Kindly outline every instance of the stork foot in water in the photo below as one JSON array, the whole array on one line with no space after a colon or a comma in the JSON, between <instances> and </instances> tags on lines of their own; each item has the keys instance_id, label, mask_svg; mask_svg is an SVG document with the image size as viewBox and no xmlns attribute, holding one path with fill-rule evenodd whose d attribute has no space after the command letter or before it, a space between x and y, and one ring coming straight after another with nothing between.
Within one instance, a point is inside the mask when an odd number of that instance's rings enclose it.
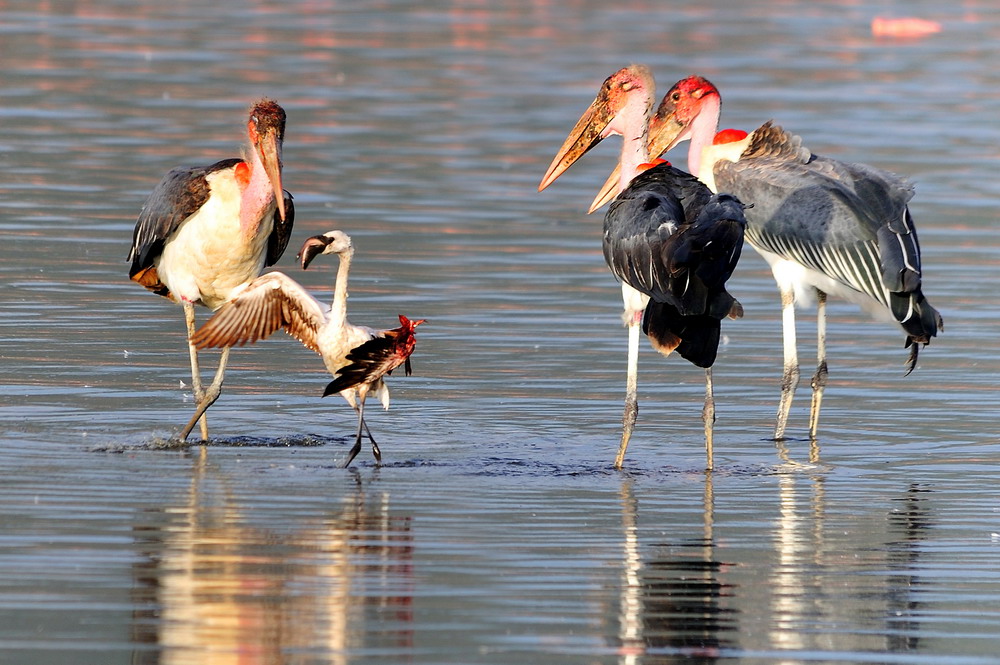
<instances>
[{"instance_id":1,"label":"stork foot in water","mask_svg":"<svg viewBox=\"0 0 1000 665\"><path fill-rule=\"evenodd\" d=\"M180 440L186 440L190 433L198 422L202 422L202 440L206 442L208 438L206 418L206 410L217 401L221 394L225 371L231 347L224 347L220 355L219 365L212 383L207 390L196 390L194 395L197 402L196 411L180 434ZM198 366L193 366L194 375L197 376Z\"/></svg>"}]
</instances>

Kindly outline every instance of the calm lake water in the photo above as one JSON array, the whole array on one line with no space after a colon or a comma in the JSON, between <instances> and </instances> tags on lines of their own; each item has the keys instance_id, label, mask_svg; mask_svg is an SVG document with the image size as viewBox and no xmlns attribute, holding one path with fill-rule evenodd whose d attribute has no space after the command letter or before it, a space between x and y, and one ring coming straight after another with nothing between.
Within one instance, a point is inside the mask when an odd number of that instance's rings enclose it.
<instances>
[{"instance_id":1,"label":"calm lake water","mask_svg":"<svg viewBox=\"0 0 1000 665\"><path fill-rule=\"evenodd\" d=\"M988 2L743 2L492 2L179 2L0 2L0 153L0 607L0 661L14 663L1000 663L1000 342L1000 241L995 230L1000 194L1000 7ZM584 212L616 157L617 144L600 147L542 195L535 191L545 167L607 74L632 61L650 65L662 89L691 72L707 76L723 91L723 125L751 129L772 118L803 137L814 151L903 173L918 185L912 208L923 244L926 293L947 324L906 378L902 332L831 300L829 330L830 376L818 443L807 441L807 379L793 408L789 442L770 442L781 367L778 295L764 261L748 249L731 285L747 317L727 323L717 366L716 470L704 473L701 370L641 348L639 423L622 473L612 469L620 425L626 345L619 290L600 256L601 218ZM143 199L168 169L238 155L249 102L269 94L288 110L284 185L295 194L297 217L291 248L277 266L328 299L334 272L329 260L303 274L293 254L306 237L340 227L356 240L349 316L357 323L388 328L400 313L423 319L412 377L392 376L393 409L368 411L387 464L378 469L366 449L351 470L337 467L352 443L355 415L340 401L318 397L329 378L318 358L285 335L234 353L224 395L210 411L211 445L179 448L168 443L192 411L181 309L129 282L125 258ZM937 19L943 31L920 39L874 38L869 23L879 15ZM805 377L813 350L814 318L804 311L799 330Z\"/></svg>"}]
</instances>

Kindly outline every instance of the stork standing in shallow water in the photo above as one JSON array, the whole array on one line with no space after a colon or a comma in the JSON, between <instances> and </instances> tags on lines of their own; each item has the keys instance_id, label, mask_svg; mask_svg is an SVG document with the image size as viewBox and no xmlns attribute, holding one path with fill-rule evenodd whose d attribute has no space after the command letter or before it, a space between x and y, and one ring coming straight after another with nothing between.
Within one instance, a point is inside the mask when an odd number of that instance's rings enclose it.
<instances>
[{"instance_id":1,"label":"stork standing in shallow water","mask_svg":"<svg viewBox=\"0 0 1000 665\"><path fill-rule=\"evenodd\" d=\"M242 346L265 338L280 328L322 357L328 371L336 377L327 387L323 396L339 393L358 413L358 426L355 444L343 466L348 466L361 449L363 431L367 433L377 462L381 463L381 453L364 420L364 404L369 391L374 393L385 409L389 409L389 391L383 377L404 364L406 376L411 374L409 357L415 348L415 329L423 320L411 321L400 314L401 327L390 330L377 330L347 322L347 285L354 248L350 237L342 231L336 230L306 240L298 256L305 270L316 255L337 254L340 260L331 308L326 308L293 279L280 272L270 272L255 279L233 299L220 308L194 335L193 343L199 348Z\"/></svg>"},{"instance_id":2,"label":"stork standing in shallow water","mask_svg":"<svg viewBox=\"0 0 1000 665\"><path fill-rule=\"evenodd\" d=\"M716 87L702 77L692 76L675 83L661 107L662 121L649 136L650 154L656 157L683 140L691 139L688 167L714 191L730 192L748 204L746 239L769 264L780 291L783 317L784 367L774 439L784 439L792 399L799 379L794 310L795 303L817 302L817 369L813 377L809 429L810 439L816 439L820 409L828 372L825 347L827 293L854 302L877 318L896 320L906 333L905 346L910 348L907 375L916 367L920 345L927 345L943 326L941 316L926 300L922 292L921 256L917 233L907 205L914 193L911 185L898 176L865 164L847 163L816 155L802 145L801 139L768 122L750 134L729 129L716 135L721 99ZM612 196L607 184L591 208L595 209Z\"/></svg>"},{"instance_id":3,"label":"stork standing in shallow water","mask_svg":"<svg viewBox=\"0 0 1000 665\"><path fill-rule=\"evenodd\" d=\"M740 256L745 224L742 205L734 196L714 195L695 178L664 163L644 171L648 165L647 138L654 93L653 77L645 66L633 65L618 71L606 80L596 98L579 120L550 165L538 188L542 191L590 149L606 137L617 134L623 137L619 166L618 197L605 217L603 246L606 263L622 284L625 323L629 333L628 362L622 436L614 467L621 468L638 413L637 380L639 333L644 331L656 349L666 356L674 350L697 366L705 368L706 390L703 414L708 469L713 467L713 427L715 415L711 368L717 356L721 318L742 316L742 307L724 288Z\"/></svg>"},{"instance_id":4,"label":"stork standing in shallow water","mask_svg":"<svg viewBox=\"0 0 1000 665\"><path fill-rule=\"evenodd\" d=\"M196 412L179 436L184 440L200 419L202 439L209 437L205 412L219 397L230 350L224 347L214 379L207 391L202 386L197 351L191 340L195 330L194 304L216 310L282 256L290 236L294 215L291 195L282 189L282 147L287 116L279 104L264 98L251 107L247 127L250 145L246 159L226 159L205 167L176 168L168 172L147 199L137 221L128 260L131 264L128 277L155 293L182 305L185 315Z\"/></svg>"}]
</instances>

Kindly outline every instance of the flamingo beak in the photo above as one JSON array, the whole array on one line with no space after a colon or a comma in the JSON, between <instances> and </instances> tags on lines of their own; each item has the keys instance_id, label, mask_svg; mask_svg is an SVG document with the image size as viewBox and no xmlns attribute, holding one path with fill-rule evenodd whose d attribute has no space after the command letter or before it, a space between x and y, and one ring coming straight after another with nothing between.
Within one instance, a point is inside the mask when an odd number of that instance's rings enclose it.
<instances>
[{"instance_id":1,"label":"flamingo beak","mask_svg":"<svg viewBox=\"0 0 1000 665\"><path fill-rule=\"evenodd\" d=\"M615 116L606 85L594 101L577 122L549 166L538 188L539 193L547 187L581 157L605 138L604 132Z\"/></svg>"},{"instance_id":2,"label":"flamingo beak","mask_svg":"<svg viewBox=\"0 0 1000 665\"><path fill-rule=\"evenodd\" d=\"M323 235L319 235L308 238L303 244L296 258L300 260L302 269L306 270L308 266L316 256L323 253L327 246L331 243L331 239Z\"/></svg>"},{"instance_id":3,"label":"flamingo beak","mask_svg":"<svg viewBox=\"0 0 1000 665\"><path fill-rule=\"evenodd\" d=\"M661 104L655 115L650 119L648 139L648 153L651 160L655 159L668 151L678 143L688 137L685 131L688 126L680 121L674 108L665 109L665 104ZM620 165L616 165L614 169L591 204L587 214L592 213L616 197L620 179Z\"/></svg>"},{"instance_id":4,"label":"flamingo beak","mask_svg":"<svg viewBox=\"0 0 1000 665\"><path fill-rule=\"evenodd\" d=\"M275 199L280 217L284 222L286 213L285 208L281 169L282 168L281 153L282 144L276 129L270 127L265 129L263 134L258 136L255 146L265 171L274 191Z\"/></svg>"}]
</instances>

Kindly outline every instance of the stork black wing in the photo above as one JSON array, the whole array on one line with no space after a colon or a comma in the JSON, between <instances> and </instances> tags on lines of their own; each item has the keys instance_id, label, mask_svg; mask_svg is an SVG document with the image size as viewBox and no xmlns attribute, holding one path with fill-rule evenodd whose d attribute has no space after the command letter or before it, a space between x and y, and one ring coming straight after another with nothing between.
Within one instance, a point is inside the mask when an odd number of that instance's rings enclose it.
<instances>
[{"instance_id":1,"label":"stork black wing","mask_svg":"<svg viewBox=\"0 0 1000 665\"><path fill-rule=\"evenodd\" d=\"M267 252L265 262L266 266L274 265L284 253L291 236L295 213L292 194L287 191L283 191L286 217L283 221L277 209L273 217L273 228L268 240Z\"/></svg>"}]
</instances>

